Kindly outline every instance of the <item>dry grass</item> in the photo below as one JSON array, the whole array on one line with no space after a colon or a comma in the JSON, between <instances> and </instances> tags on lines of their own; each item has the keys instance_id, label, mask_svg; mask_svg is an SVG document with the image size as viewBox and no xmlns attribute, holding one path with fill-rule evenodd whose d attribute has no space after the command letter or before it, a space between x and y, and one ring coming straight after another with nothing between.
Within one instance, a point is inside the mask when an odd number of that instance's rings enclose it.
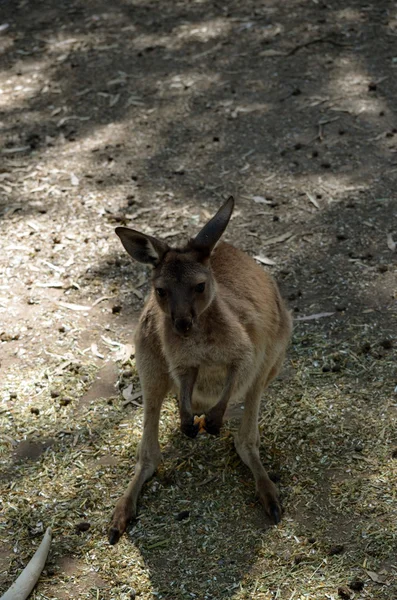
<instances>
[{"instance_id":1,"label":"dry grass","mask_svg":"<svg viewBox=\"0 0 397 600\"><path fill-rule=\"evenodd\" d=\"M82 403L75 400L62 408L59 401L74 391L74 397L81 396L93 378L94 366L84 364L47 368L45 375L32 372L20 383L18 372L11 372L6 386L18 395L11 410L2 410L2 462L12 469L12 478L3 493L2 541L14 552L6 579L10 583L27 561L47 525L55 530L49 564L34 595L35 599L72 597L71 592L82 598L131 598L132 588L142 598L281 598L337 598L338 588L357 578L365 583L363 592L354 597L394 598L397 589L395 585L397 528L396 507L397 462L392 456L395 439L396 396L393 392L394 349L388 349L379 359L376 333L367 331L364 338L359 327L334 353L328 338L343 326L343 317L329 322L297 325L285 375L273 385L261 419L264 462L278 477L286 515L279 527L269 527L255 498L251 475L241 466L232 444L233 423L227 425L219 440L205 435L192 442L179 434L177 411L172 398L165 403L161 421L161 443L165 459L157 474L145 487L138 521L115 549L106 542L106 528L113 505L128 481L142 426L142 408L126 406L121 396ZM47 449L34 461L10 460L13 439L50 440ZM74 558L72 572L58 567L60 557ZM39 410L32 427L27 416L33 403ZM364 355L358 352L368 339L374 349ZM77 531L80 522L91 523L87 532ZM42 382L39 396L34 381ZM377 575L382 584L370 580Z\"/></svg>"}]
</instances>

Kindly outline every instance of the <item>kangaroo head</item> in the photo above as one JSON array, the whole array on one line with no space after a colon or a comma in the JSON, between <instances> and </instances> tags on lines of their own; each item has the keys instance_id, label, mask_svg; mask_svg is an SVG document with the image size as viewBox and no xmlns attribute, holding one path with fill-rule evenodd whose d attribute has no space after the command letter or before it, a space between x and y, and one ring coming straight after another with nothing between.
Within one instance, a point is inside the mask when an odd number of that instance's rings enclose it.
<instances>
[{"instance_id":1,"label":"kangaroo head","mask_svg":"<svg viewBox=\"0 0 397 600\"><path fill-rule=\"evenodd\" d=\"M174 331L182 336L188 336L193 329L199 315L203 313L213 301L216 291L216 285L210 265L210 256L216 244L225 230L231 216L234 206L234 200L231 196L223 205L216 214L187 245L181 248L171 248L167 243L153 237L125 227L119 227L115 230L128 254L137 261L151 265L153 269L152 278L152 284L155 297L161 309L171 320Z\"/></svg>"}]
</instances>

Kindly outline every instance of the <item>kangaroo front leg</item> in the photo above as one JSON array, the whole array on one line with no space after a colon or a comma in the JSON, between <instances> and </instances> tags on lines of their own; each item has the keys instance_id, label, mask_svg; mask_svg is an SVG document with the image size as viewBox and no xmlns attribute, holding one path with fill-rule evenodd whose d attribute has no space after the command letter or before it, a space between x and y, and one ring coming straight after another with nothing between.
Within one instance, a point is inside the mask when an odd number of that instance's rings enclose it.
<instances>
[{"instance_id":1,"label":"kangaroo front leg","mask_svg":"<svg viewBox=\"0 0 397 600\"><path fill-rule=\"evenodd\" d=\"M147 479L152 476L161 460L161 454L158 440L160 411L163 399L169 388L164 385L159 385L155 391L151 390L152 394L144 395L144 420L143 433L138 452L138 461L135 469L135 473L126 491L117 503L112 516L111 526L109 530L109 541L112 545L116 544L125 530L129 522L136 518L137 501L143 485Z\"/></svg>"},{"instance_id":2,"label":"kangaroo front leg","mask_svg":"<svg viewBox=\"0 0 397 600\"><path fill-rule=\"evenodd\" d=\"M216 405L213 406L206 415L205 420L205 428L207 432L213 435L219 435L223 420L224 415L229 401L233 393L238 376L238 372L235 367L231 367L228 372L225 385L220 398Z\"/></svg>"},{"instance_id":3,"label":"kangaroo front leg","mask_svg":"<svg viewBox=\"0 0 397 600\"><path fill-rule=\"evenodd\" d=\"M235 446L238 453L245 464L250 468L255 480L257 493L261 502L264 507L266 512L275 524L279 523L281 519L281 507L278 496L277 488L270 479L260 459L259 450L258 415L259 411L262 386L257 382L247 394L245 404L242 420L238 431L235 437Z\"/></svg>"},{"instance_id":4,"label":"kangaroo front leg","mask_svg":"<svg viewBox=\"0 0 397 600\"><path fill-rule=\"evenodd\" d=\"M198 372L198 368L192 367L186 371L179 375L180 385L179 404L179 408L181 423L181 429L183 433L192 438L196 437L200 426L194 424L194 417L192 411L192 395Z\"/></svg>"}]
</instances>

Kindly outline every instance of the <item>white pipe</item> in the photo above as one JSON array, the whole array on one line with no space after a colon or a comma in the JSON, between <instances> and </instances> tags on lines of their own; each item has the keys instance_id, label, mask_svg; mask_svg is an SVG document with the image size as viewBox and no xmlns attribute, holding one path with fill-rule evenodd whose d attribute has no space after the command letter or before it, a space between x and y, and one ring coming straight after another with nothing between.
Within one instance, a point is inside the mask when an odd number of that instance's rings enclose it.
<instances>
[{"instance_id":1,"label":"white pipe","mask_svg":"<svg viewBox=\"0 0 397 600\"><path fill-rule=\"evenodd\" d=\"M30 594L37 582L44 567L48 555L51 542L51 528L47 528L46 532L40 545L32 558L15 582L11 586L0 599L1 600L26 600Z\"/></svg>"}]
</instances>

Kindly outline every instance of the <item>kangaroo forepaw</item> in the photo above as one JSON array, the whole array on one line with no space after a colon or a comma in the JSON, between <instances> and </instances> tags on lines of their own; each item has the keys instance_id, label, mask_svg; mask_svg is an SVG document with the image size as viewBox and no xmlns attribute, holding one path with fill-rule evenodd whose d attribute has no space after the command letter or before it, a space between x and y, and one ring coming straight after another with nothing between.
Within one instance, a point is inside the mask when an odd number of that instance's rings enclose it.
<instances>
[{"instance_id":1,"label":"kangaroo forepaw","mask_svg":"<svg viewBox=\"0 0 397 600\"><path fill-rule=\"evenodd\" d=\"M135 517L135 512L131 506L131 502L126 498L122 497L117 503L111 519L111 525L108 532L108 540L111 545L115 545L119 540L125 531L128 525Z\"/></svg>"},{"instance_id":2,"label":"kangaroo forepaw","mask_svg":"<svg viewBox=\"0 0 397 600\"><path fill-rule=\"evenodd\" d=\"M216 413L211 413L211 410L205 418L205 429L209 434L214 435L219 435L223 420L223 415Z\"/></svg>"},{"instance_id":3,"label":"kangaroo forepaw","mask_svg":"<svg viewBox=\"0 0 397 600\"><path fill-rule=\"evenodd\" d=\"M194 423L194 417L192 416L185 419L182 419L181 424L181 431L186 435L191 438L195 438L197 435L199 431L199 425Z\"/></svg>"}]
</instances>

